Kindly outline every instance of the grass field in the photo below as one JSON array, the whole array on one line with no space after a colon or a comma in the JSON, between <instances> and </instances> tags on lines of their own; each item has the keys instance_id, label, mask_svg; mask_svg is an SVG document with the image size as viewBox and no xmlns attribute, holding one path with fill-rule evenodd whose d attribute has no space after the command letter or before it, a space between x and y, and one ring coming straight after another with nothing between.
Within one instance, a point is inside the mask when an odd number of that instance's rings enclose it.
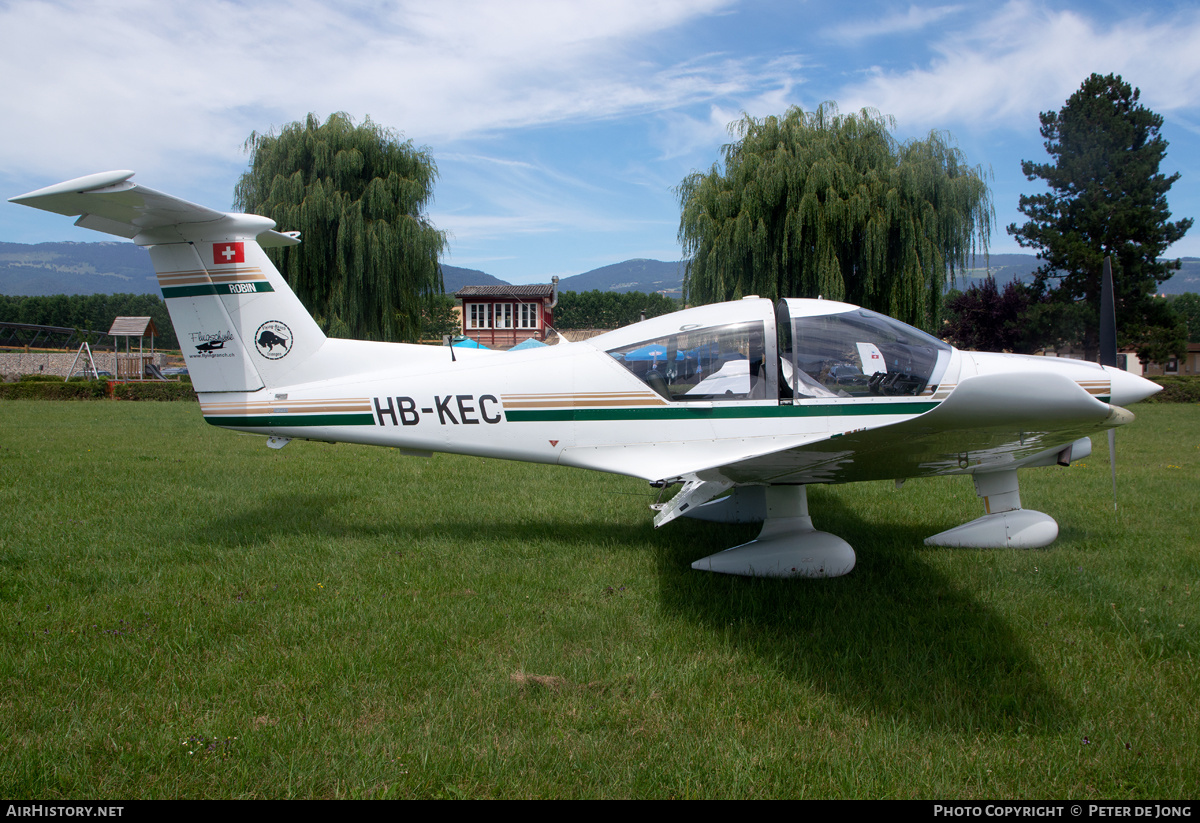
<instances>
[{"instance_id":1,"label":"grass field","mask_svg":"<svg viewBox=\"0 0 1200 823\"><path fill-rule=\"evenodd\" d=\"M812 488L809 499L817 526L846 538L859 552L855 572L836 580L744 580L690 571L691 560L753 537L757 529L682 521L655 532L645 483L559 468L439 455L421 460L389 450L295 442L282 450L204 425L194 403L5 401L0 409L0 794L10 798L258 797L823 797L1194 798L1200 795L1200 517L1200 406L1135 406L1139 419L1118 434L1121 511L1114 517L1104 440L1082 465L1022 472L1022 501L1059 519L1061 538L1046 551L927 549L921 539L982 513L969 479L959 478Z\"/></svg>"}]
</instances>

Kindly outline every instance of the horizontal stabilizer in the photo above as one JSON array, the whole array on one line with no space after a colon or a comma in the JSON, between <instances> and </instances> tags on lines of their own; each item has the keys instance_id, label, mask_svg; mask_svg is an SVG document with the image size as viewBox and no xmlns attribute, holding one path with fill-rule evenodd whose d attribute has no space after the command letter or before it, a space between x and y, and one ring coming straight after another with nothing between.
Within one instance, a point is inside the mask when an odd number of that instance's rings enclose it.
<instances>
[{"instance_id":1,"label":"horizontal stabilizer","mask_svg":"<svg viewBox=\"0 0 1200 823\"><path fill-rule=\"evenodd\" d=\"M118 170L89 175L10 198L11 202L67 216L77 216L76 225L112 235L133 239L141 245L184 240L222 239L230 236L259 237L260 244L266 247L298 244L298 234L273 232L274 222L264 217L230 214L204 207L132 182L134 171ZM176 227L189 227L185 230L165 231Z\"/></svg>"}]
</instances>

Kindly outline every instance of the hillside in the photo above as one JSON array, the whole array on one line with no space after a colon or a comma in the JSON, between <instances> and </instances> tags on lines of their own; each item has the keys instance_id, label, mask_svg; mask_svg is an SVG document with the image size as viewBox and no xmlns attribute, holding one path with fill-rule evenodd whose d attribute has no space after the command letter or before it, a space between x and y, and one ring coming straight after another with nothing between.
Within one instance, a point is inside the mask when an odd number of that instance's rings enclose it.
<instances>
[{"instance_id":1,"label":"hillside","mask_svg":"<svg viewBox=\"0 0 1200 823\"><path fill-rule=\"evenodd\" d=\"M478 270L456 267L443 264L441 267L443 276L443 283L444 293L453 294L463 287L471 285L511 285L489 274Z\"/></svg>"},{"instance_id":2,"label":"hillside","mask_svg":"<svg viewBox=\"0 0 1200 823\"><path fill-rule=\"evenodd\" d=\"M35 296L59 294L111 294L116 293L159 294L158 284L146 250L131 243L119 242L75 243L64 242L33 244L0 243L0 294L19 296ZM466 285L503 284L500 280L484 272L451 266L442 266L445 289L450 293Z\"/></svg>"},{"instance_id":3,"label":"hillside","mask_svg":"<svg viewBox=\"0 0 1200 823\"><path fill-rule=\"evenodd\" d=\"M121 242L17 244L0 242L0 294L15 295L159 293L147 251L130 243ZM683 267L680 262L634 259L560 279L560 290L567 291L663 292L677 297L681 291ZM1017 278L1027 282L1039 263L1032 254L994 254L987 260L977 258L974 265L956 279L956 287L961 289L982 278L990 271L1001 284ZM504 285L508 283L482 271L442 265L445 291L451 294L467 285ZM1183 268L1160 289L1165 294L1200 293L1200 258L1183 258Z\"/></svg>"},{"instance_id":4,"label":"hillside","mask_svg":"<svg viewBox=\"0 0 1200 823\"><path fill-rule=\"evenodd\" d=\"M0 293L18 296L33 296L59 294L159 293L157 282L146 250L131 243L119 242L75 243L61 242L33 244L0 243Z\"/></svg>"},{"instance_id":5,"label":"hillside","mask_svg":"<svg viewBox=\"0 0 1200 823\"><path fill-rule=\"evenodd\" d=\"M682 289L683 266L681 262L667 262L645 259L633 259L561 279L559 286L560 290L582 292L594 290L623 292L636 291L648 293L659 292L668 292L678 297Z\"/></svg>"}]
</instances>

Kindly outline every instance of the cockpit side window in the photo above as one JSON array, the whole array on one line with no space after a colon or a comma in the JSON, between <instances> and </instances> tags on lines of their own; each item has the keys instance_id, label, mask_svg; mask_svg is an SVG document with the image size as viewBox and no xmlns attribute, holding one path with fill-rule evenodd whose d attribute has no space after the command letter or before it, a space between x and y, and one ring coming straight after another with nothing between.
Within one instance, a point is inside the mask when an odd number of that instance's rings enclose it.
<instances>
[{"instance_id":1,"label":"cockpit side window","mask_svg":"<svg viewBox=\"0 0 1200 823\"><path fill-rule=\"evenodd\" d=\"M755 321L686 331L608 351L610 355L665 398L672 401L724 401L766 399L768 394L766 351L763 322Z\"/></svg>"}]
</instances>

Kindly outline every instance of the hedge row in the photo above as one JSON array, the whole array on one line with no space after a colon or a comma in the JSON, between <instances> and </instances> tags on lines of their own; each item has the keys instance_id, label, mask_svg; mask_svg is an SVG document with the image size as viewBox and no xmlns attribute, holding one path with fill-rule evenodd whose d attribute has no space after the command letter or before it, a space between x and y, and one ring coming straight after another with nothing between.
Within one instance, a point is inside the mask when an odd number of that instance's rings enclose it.
<instances>
[{"instance_id":1,"label":"hedge row","mask_svg":"<svg viewBox=\"0 0 1200 823\"><path fill-rule=\"evenodd\" d=\"M1200 376L1162 376L1148 378L1163 386L1163 390L1142 402L1161 403L1200 403Z\"/></svg>"},{"instance_id":2,"label":"hedge row","mask_svg":"<svg viewBox=\"0 0 1200 823\"><path fill-rule=\"evenodd\" d=\"M37 373L33 374L19 375L19 381L46 382L63 382L63 378L58 375L43 373ZM83 379L79 377L75 377L70 380L75 381ZM9 375L6 379L11 380L13 376Z\"/></svg>"},{"instance_id":3,"label":"hedge row","mask_svg":"<svg viewBox=\"0 0 1200 823\"><path fill-rule=\"evenodd\" d=\"M18 382L0 384L0 398L7 399L77 400L101 400L107 398L106 389L107 385L105 381L94 381L64 382L60 379L54 382L39 380L22 380Z\"/></svg>"},{"instance_id":4,"label":"hedge row","mask_svg":"<svg viewBox=\"0 0 1200 823\"><path fill-rule=\"evenodd\" d=\"M60 379L54 382L22 379L18 382L0 384L0 399L77 400L103 400L110 396L108 381L78 381L64 382ZM156 401L197 400L196 395L189 383L166 382L112 383L111 398L128 401Z\"/></svg>"},{"instance_id":5,"label":"hedge row","mask_svg":"<svg viewBox=\"0 0 1200 823\"><path fill-rule=\"evenodd\" d=\"M183 400L196 401L197 397L190 382L130 382L130 383L113 383L113 398L120 400L151 401L170 401Z\"/></svg>"}]
</instances>

